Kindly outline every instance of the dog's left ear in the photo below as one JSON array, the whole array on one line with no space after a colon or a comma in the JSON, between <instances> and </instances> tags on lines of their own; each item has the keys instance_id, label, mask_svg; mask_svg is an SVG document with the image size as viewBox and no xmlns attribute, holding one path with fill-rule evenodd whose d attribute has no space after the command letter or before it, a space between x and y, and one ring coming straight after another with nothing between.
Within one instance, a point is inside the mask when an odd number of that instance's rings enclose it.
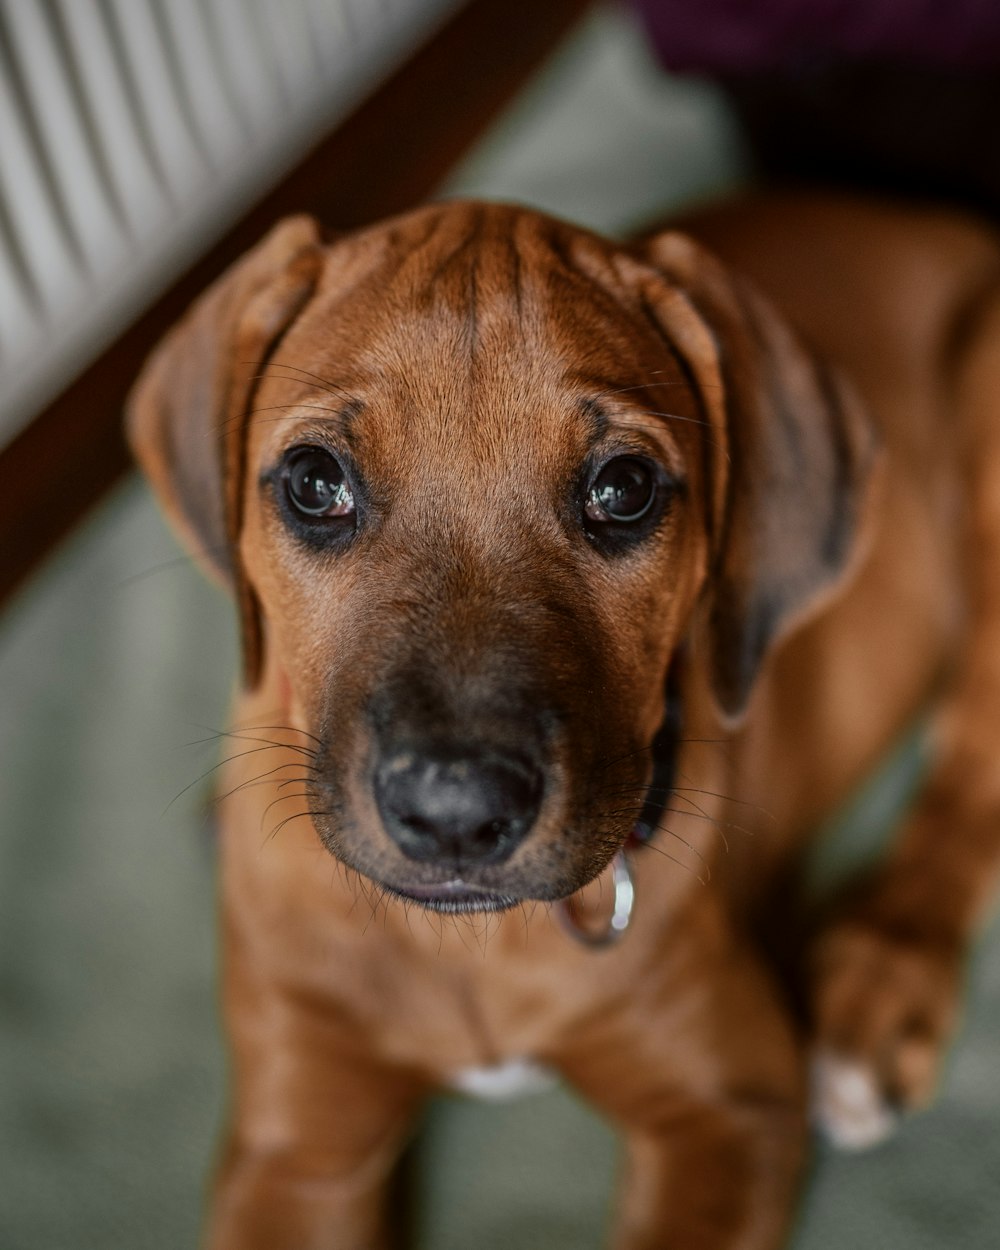
<instances>
[{"instance_id":1,"label":"dog's left ear","mask_svg":"<svg viewBox=\"0 0 1000 1250\"><path fill-rule=\"evenodd\" d=\"M851 389L803 347L789 326L756 290L729 272L717 259L685 235L670 231L646 242L642 255L666 281L658 295L648 290L645 302L690 371L698 387L709 423L714 560L709 607L709 664L714 695L725 718L732 724L744 713L762 660L777 640L843 576L851 557L878 444L874 427Z\"/></svg>"}]
</instances>

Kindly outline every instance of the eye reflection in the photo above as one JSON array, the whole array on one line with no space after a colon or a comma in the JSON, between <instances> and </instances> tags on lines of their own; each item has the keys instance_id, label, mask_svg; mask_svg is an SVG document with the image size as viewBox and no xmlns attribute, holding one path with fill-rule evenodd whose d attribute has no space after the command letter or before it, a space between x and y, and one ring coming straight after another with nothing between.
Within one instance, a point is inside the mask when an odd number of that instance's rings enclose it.
<instances>
[{"instance_id":1,"label":"eye reflection","mask_svg":"<svg viewBox=\"0 0 1000 1250\"><path fill-rule=\"evenodd\" d=\"M319 447L303 447L292 450L287 459L284 476L286 493L290 503L300 514L312 518L341 518L353 516L356 510L354 496L341 465L331 453Z\"/></svg>"},{"instance_id":2,"label":"eye reflection","mask_svg":"<svg viewBox=\"0 0 1000 1250\"><path fill-rule=\"evenodd\" d=\"M638 521L648 513L655 499L655 480L650 466L638 458L625 456L612 459L601 469L589 490L583 511L588 520L604 524L609 523L629 524Z\"/></svg>"}]
</instances>

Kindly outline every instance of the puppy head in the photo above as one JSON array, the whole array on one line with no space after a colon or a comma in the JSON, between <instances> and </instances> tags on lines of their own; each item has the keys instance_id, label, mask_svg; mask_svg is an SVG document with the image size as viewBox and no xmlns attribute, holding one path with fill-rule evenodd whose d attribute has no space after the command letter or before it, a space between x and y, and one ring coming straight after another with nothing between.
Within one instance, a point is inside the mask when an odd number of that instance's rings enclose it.
<instances>
[{"instance_id":1,"label":"puppy head","mask_svg":"<svg viewBox=\"0 0 1000 1250\"><path fill-rule=\"evenodd\" d=\"M732 719L742 711L764 653L790 621L843 571L871 442L865 426L770 313L690 242L672 234L632 251L525 210L458 203L425 209L323 247L311 222L286 222L208 294L152 360L133 394L129 423L139 456L172 512L239 592L248 678L286 690L289 716L319 744L310 805L320 837L339 858L392 891L436 908L477 909L568 895L598 874L629 835L641 808L670 659L696 619L708 615L706 658L720 709Z\"/></svg>"}]
</instances>

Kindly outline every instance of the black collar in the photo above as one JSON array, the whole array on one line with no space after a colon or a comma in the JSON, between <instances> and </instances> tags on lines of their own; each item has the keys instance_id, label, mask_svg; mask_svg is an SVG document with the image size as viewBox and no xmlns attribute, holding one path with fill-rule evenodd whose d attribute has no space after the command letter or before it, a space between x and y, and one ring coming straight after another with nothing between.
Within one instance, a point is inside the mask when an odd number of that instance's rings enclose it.
<instances>
[{"instance_id":1,"label":"black collar","mask_svg":"<svg viewBox=\"0 0 1000 1250\"><path fill-rule=\"evenodd\" d=\"M674 790L682 728L682 713L680 693L680 676L683 664L682 656L678 652L671 662L666 681L664 718L650 746L653 763L653 769L644 804L630 840L635 844L643 844L652 840L660 825Z\"/></svg>"}]
</instances>

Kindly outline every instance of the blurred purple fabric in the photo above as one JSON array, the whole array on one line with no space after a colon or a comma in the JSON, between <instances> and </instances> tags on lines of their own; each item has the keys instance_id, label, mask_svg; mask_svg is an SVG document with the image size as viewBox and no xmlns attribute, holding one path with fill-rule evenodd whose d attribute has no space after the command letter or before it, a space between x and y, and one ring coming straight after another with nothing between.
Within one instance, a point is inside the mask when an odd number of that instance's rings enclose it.
<instances>
[{"instance_id":1,"label":"blurred purple fabric","mask_svg":"<svg viewBox=\"0 0 1000 1250\"><path fill-rule=\"evenodd\" d=\"M632 0L664 65L671 70L724 73L803 68L839 61L867 62L874 61L945 66L986 67L1000 63L1000 0Z\"/></svg>"}]
</instances>

